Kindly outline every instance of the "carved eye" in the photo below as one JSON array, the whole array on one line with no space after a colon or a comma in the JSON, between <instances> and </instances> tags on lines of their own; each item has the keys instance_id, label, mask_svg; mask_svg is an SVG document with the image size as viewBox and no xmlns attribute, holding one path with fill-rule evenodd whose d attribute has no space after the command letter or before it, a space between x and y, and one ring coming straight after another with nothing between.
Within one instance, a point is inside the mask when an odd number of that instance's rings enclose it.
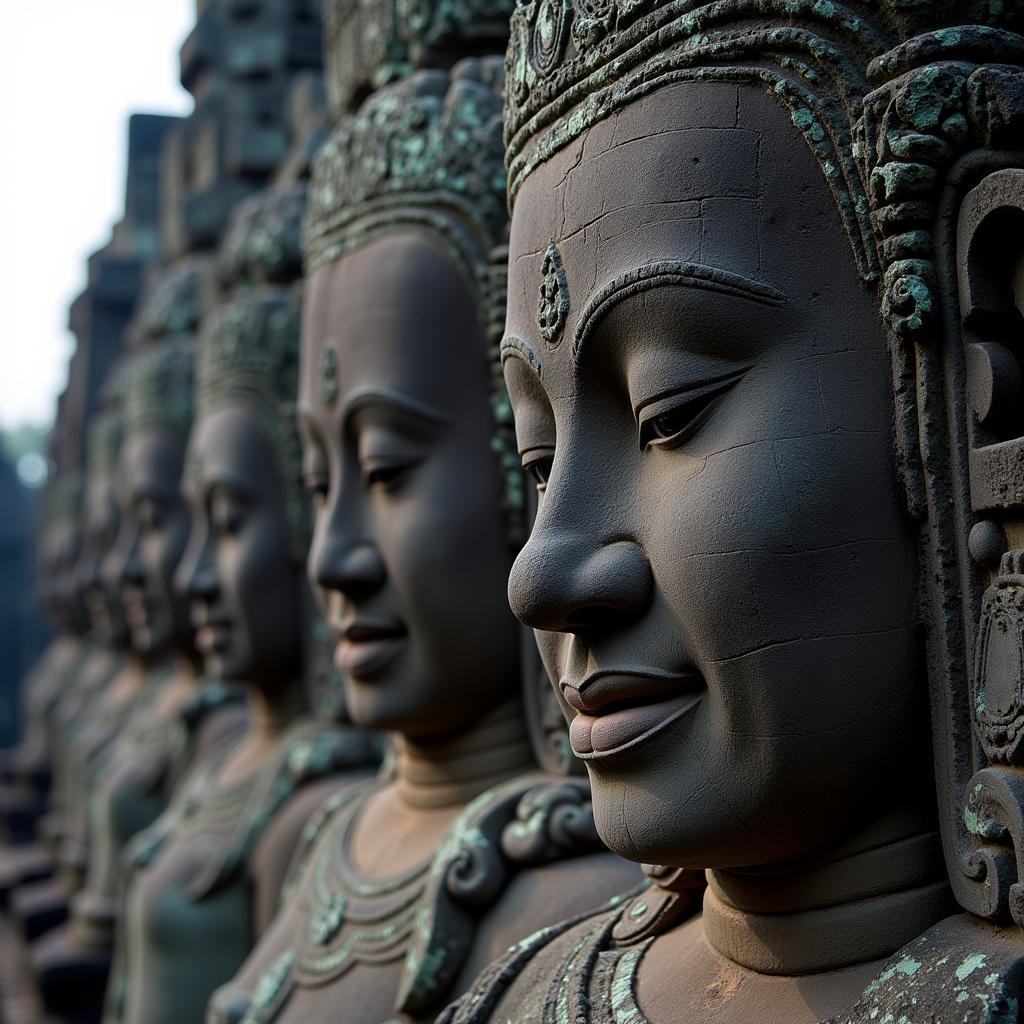
<instances>
[{"instance_id":1,"label":"carved eye","mask_svg":"<svg viewBox=\"0 0 1024 1024\"><path fill-rule=\"evenodd\" d=\"M377 488L386 489L399 484L410 468L411 464L393 462L381 463L364 465L362 473L364 484L367 488Z\"/></svg>"},{"instance_id":2,"label":"carved eye","mask_svg":"<svg viewBox=\"0 0 1024 1024\"><path fill-rule=\"evenodd\" d=\"M649 447L674 448L686 442L708 418L718 399L740 379L741 374L735 374L695 390L672 396L651 405L640 412L640 449Z\"/></svg>"},{"instance_id":3,"label":"carved eye","mask_svg":"<svg viewBox=\"0 0 1024 1024\"><path fill-rule=\"evenodd\" d=\"M543 493L547 485L553 462L553 454L545 454L523 462L524 470L534 481L539 492Z\"/></svg>"},{"instance_id":4,"label":"carved eye","mask_svg":"<svg viewBox=\"0 0 1024 1024\"><path fill-rule=\"evenodd\" d=\"M654 438L667 440L675 437L689 425L695 413L689 402L681 406L648 420L650 435Z\"/></svg>"}]
</instances>

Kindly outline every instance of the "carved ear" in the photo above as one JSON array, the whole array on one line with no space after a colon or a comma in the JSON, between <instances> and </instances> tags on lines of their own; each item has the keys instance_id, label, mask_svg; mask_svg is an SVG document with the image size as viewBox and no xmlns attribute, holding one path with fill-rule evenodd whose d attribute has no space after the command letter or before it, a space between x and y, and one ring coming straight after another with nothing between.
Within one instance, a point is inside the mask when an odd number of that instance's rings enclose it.
<instances>
[{"instance_id":1,"label":"carved ear","mask_svg":"<svg viewBox=\"0 0 1024 1024\"><path fill-rule=\"evenodd\" d=\"M960 209L957 230L958 281L964 351L966 419L971 510L976 518L968 542L971 557L988 573L976 634L971 685L973 727L985 757L967 787L964 822L975 843L974 861L986 864L986 916L999 917L1009 912L1017 923L1024 926L1024 749L1024 388L1024 168L1004 168L988 175L966 195Z\"/></svg>"}]
</instances>

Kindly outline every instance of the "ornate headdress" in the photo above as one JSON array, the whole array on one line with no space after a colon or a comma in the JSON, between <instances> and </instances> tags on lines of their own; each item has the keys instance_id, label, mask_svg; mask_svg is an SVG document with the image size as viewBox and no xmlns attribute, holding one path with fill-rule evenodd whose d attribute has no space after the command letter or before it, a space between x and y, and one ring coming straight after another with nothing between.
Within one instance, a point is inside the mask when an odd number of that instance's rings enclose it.
<instances>
[{"instance_id":1,"label":"ornate headdress","mask_svg":"<svg viewBox=\"0 0 1024 1024\"><path fill-rule=\"evenodd\" d=\"M88 446L88 466L90 474L108 475L117 469L123 431L123 418L118 410L110 409L98 414L90 426Z\"/></svg>"},{"instance_id":2,"label":"ornate headdress","mask_svg":"<svg viewBox=\"0 0 1024 1024\"><path fill-rule=\"evenodd\" d=\"M37 519L37 534L41 537L52 527L78 521L80 515L84 489L82 476L79 470L66 470L59 472L48 480L40 502L40 509Z\"/></svg>"},{"instance_id":3,"label":"ornate headdress","mask_svg":"<svg viewBox=\"0 0 1024 1024\"><path fill-rule=\"evenodd\" d=\"M194 370L195 346L191 337L173 337L140 351L132 358L125 387L124 429L127 436L147 430L162 430L184 445L187 441L192 422L194 402Z\"/></svg>"},{"instance_id":4,"label":"ornate headdress","mask_svg":"<svg viewBox=\"0 0 1024 1024\"><path fill-rule=\"evenodd\" d=\"M227 404L242 403L258 416L277 457L286 503L286 516L295 556L304 558L308 541L308 516L301 476L301 454L295 415L301 318L301 291L287 283L301 273L301 226L306 190L303 184L288 189L258 194L240 205L234 213L219 254L221 280L234 294L205 318L200 337L197 382L198 412L203 415Z\"/></svg>"},{"instance_id":5,"label":"ornate headdress","mask_svg":"<svg viewBox=\"0 0 1024 1024\"><path fill-rule=\"evenodd\" d=\"M508 39L509 19L515 0L325 0L326 69L330 110L334 120L354 111L362 98L394 81L424 68L448 69L459 59L502 52Z\"/></svg>"},{"instance_id":6,"label":"ornate headdress","mask_svg":"<svg viewBox=\"0 0 1024 1024\"><path fill-rule=\"evenodd\" d=\"M131 370L131 355L122 355L110 370L101 390L100 408L92 419L89 430L87 463L90 474L108 475L117 471L124 431L124 406L127 384Z\"/></svg>"},{"instance_id":7,"label":"ornate headdress","mask_svg":"<svg viewBox=\"0 0 1024 1024\"><path fill-rule=\"evenodd\" d=\"M202 281L204 262L202 258L188 258L177 261L157 271L148 283L139 309L129 330L133 345L142 345L168 337L196 334L202 315Z\"/></svg>"},{"instance_id":8,"label":"ornate headdress","mask_svg":"<svg viewBox=\"0 0 1024 1024\"><path fill-rule=\"evenodd\" d=\"M888 332L894 374L897 456L911 511L921 523L923 594L929 633L928 667L941 827L951 882L962 906L986 918L1012 917L1024 926L1024 550L1021 511L1024 507L1024 437L1021 433L1019 295L1015 307L1010 276L1021 245L992 260L995 240L1021 237L1024 226L1024 51L1024 3L999 0L721 0L521 0L512 19L505 130L512 199L535 167L624 105L667 84L689 80L759 82L782 102L816 158L838 206L861 278L880 284L881 315Z\"/></svg>"},{"instance_id":9,"label":"ornate headdress","mask_svg":"<svg viewBox=\"0 0 1024 1024\"><path fill-rule=\"evenodd\" d=\"M306 206L307 186L299 183L289 187L258 194L238 204L232 215L218 254L219 277L225 286L242 288L270 283L292 283L302 276L301 227Z\"/></svg>"},{"instance_id":10,"label":"ornate headdress","mask_svg":"<svg viewBox=\"0 0 1024 1024\"><path fill-rule=\"evenodd\" d=\"M521 543L524 489L510 406L496 356L504 321L507 270L507 215L501 132L501 93L503 82L501 60L493 58L467 59L448 71L421 71L374 94L355 115L341 120L315 162L305 241L307 269L329 262L405 225L428 229L438 238L468 283L487 337L492 379L491 396L496 428L492 441L504 480L504 503L512 537Z\"/></svg>"}]
</instances>

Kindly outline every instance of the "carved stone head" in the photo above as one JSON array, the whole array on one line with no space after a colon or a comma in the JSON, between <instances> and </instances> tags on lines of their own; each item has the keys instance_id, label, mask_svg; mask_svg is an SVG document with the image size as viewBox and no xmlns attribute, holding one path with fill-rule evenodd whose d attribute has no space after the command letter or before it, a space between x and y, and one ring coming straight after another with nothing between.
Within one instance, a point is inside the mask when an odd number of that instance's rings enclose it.
<instances>
[{"instance_id":1,"label":"carved stone head","mask_svg":"<svg viewBox=\"0 0 1024 1024\"><path fill-rule=\"evenodd\" d=\"M81 550L77 564L78 577L93 636L104 645L121 647L128 643L129 633L119 587L109 587L101 571L103 562L113 547L120 527L120 518L118 462L123 433L123 418L119 408L115 404L97 414L91 426L88 444L88 469L83 509Z\"/></svg>"},{"instance_id":2,"label":"carved stone head","mask_svg":"<svg viewBox=\"0 0 1024 1024\"><path fill-rule=\"evenodd\" d=\"M101 569L109 587L119 586L134 649L148 658L165 653L173 647L189 651L192 642L186 605L171 583L188 535L189 514L180 492L185 448L192 416L194 344L188 336L174 336L152 343L134 355L126 373L125 436L120 460L121 524L117 540Z\"/></svg>"},{"instance_id":3,"label":"carved stone head","mask_svg":"<svg viewBox=\"0 0 1024 1024\"><path fill-rule=\"evenodd\" d=\"M220 253L220 277L225 299L205 317L200 335L197 381L197 415L189 446L188 490L193 509L192 533L177 579L189 598L197 645L208 676L245 682L274 694L299 677L303 662L305 613L308 607L303 562L308 540L306 503L301 484L301 462L293 409L297 378L301 294L286 282L297 275L301 265L299 236L305 188L254 196L236 210Z\"/></svg>"},{"instance_id":4,"label":"carved stone head","mask_svg":"<svg viewBox=\"0 0 1024 1024\"><path fill-rule=\"evenodd\" d=\"M81 549L81 510L83 495L81 475L76 471L64 469L49 483L43 500L39 531L40 537L37 561L46 578L37 585L40 602L52 627L58 632L82 632L89 625L82 598L77 567Z\"/></svg>"},{"instance_id":5,"label":"carved stone head","mask_svg":"<svg viewBox=\"0 0 1024 1024\"><path fill-rule=\"evenodd\" d=\"M1018 168L1024 118L1018 9L944 4L697 4L531 0L516 7L508 59L506 137L512 206L508 324L502 352L522 457L540 491L537 524L510 577L512 608L535 629L551 679L575 710L571 745L590 767L598 825L608 844L627 857L693 867L738 867L816 856L918 786L931 727L941 826L954 889L964 906L988 916L1020 912L1008 886L1021 837L995 823L1020 819L1008 780L985 765L1021 761L1014 739L1024 705L1020 666L1019 559L1003 550L1021 544L1020 296L1022 171ZM999 567L1001 574L983 600L984 567Z\"/></svg>"},{"instance_id":6,"label":"carved stone head","mask_svg":"<svg viewBox=\"0 0 1024 1024\"><path fill-rule=\"evenodd\" d=\"M505 585L522 506L521 480L511 452L510 409L494 367L494 313L502 309L506 223L500 141L500 61L468 60L449 72L422 72L377 92L356 115L342 121L317 159L307 234L307 297L303 330L300 413L306 479L317 506L309 569L336 641L335 661L345 675L348 712L358 724L421 738L459 731L518 694L517 626L507 607Z\"/></svg>"}]
</instances>

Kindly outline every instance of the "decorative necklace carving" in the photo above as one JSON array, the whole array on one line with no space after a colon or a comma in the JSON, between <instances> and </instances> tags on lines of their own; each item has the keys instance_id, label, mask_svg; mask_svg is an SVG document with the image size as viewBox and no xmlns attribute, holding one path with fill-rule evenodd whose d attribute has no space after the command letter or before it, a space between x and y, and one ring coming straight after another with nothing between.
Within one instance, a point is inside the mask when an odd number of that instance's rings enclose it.
<instances>
[{"instance_id":1,"label":"decorative necklace carving","mask_svg":"<svg viewBox=\"0 0 1024 1024\"><path fill-rule=\"evenodd\" d=\"M483 1024L490 1021L502 998L529 962L544 957L547 985L527 1011L541 1024L554 1024L567 1020L582 1024L649 1024L636 1002L636 978L643 959L665 921L676 921L693 910L693 891L672 892L647 883L633 892L614 899L612 908L584 914L538 932L518 943L481 973L471 990L440 1015L437 1024Z\"/></svg>"},{"instance_id":2,"label":"decorative necklace carving","mask_svg":"<svg viewBox=\"0 0 1024 1024\"><path fill-rule=\"evenodd\" d=\"M357 730L305 720L290 727L272 757L253 777L227 787L215 781L233 748L218 750L202 761L185 780L167 813L150 829L136 838L130 847L130 862L140 868L152 862L169 839L201 835L207 839L209 858L188 887L189 898L199 901L230 881L248 859L249 854L274 815L302 785L337 772L373 763L372 745Z\"/></svg>"},{"instance_id":3,"label":"decorative necklace carving","mask_svg":"<svg viewBox=\"0 0 1024 1024\"><path fill-rule=\"evenodd\" d=\"M470 803L448 829L433 858L393 878L369 882L353 869L349 852L353 827L362 809L383 783L375 782L341 791L310 821L305 838L307 852L299 881L293 881L288 899L295 901L301 886L311 909L295 947L271 966L254 992L243 1021L258 1024L274 1019L295 987L323 985L359 965L403 961L402 974L395 1001L395 1013L422 1015L441 1005L472 947L477 924L504 889L511 874L522 866L545 863L600 849L589 807L589 787L575 780L553 784L532 774L492 788Z\"/></svg>"}]
</instances>

